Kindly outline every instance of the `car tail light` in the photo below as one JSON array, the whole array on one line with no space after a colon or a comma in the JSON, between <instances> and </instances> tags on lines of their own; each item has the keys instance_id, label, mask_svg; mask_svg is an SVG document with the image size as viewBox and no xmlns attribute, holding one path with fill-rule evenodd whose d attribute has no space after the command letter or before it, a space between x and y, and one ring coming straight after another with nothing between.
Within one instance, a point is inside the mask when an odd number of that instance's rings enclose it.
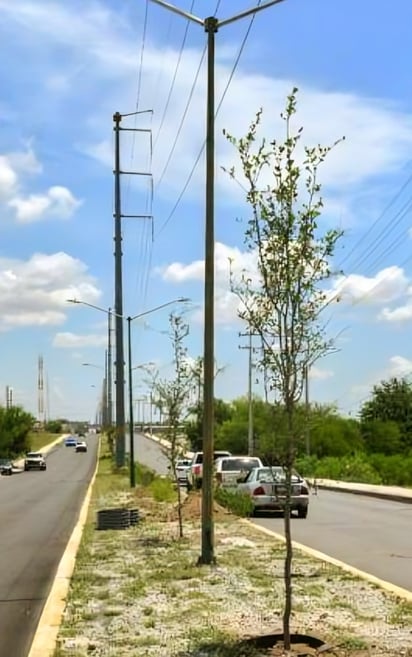
<instances>
[{"instance_id":1,"label":"car tail light","mask_svg":"<svg viewBox=\"0 0 412 657\"><path fill-rule=\"evenodd\" d=\"M256 496L265 495L266 493L263 487L262 486L258 486L253 492L253 495Z\"/></svg>"},{"instance_id":2,"label":"car tail light","mask_svg":"<svg viewBox=\"0 0 412 657\"><path fill-rule=\"evenodd\" d=\"M300 488L300 494L303 495L308 495L309 493L309 491L307 487L303 485Z\"/></svg>"},{"instance_id":3,"label":"car tail light","mask_svg":"<svg viewBox=\"0 0 412 657\"><path fill-rule=\"evenodd\" d=\"M193 468L193 474L197 476L200 475L201 471L201 469L200 465L195 465Z\"/></svg>"}]
</instances>

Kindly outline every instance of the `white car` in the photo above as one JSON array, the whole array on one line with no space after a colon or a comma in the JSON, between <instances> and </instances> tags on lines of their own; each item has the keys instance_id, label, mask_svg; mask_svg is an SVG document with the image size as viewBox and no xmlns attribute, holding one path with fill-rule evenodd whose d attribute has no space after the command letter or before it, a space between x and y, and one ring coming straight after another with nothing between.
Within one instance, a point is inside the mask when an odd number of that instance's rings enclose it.
<instances>
[{"instance_id":1,"label":"white car","mask_svg":"<svg viewBox=\"0 0 412 657\"><path fill-rule=\"evenodd\" d=\"M187 480L187 476L188 470L191 464L191 460L189 459L179 459L176 463L176 474L178 482L182 484L186 484Z\"/></svg>"},{"instance_id":2,"label":"white car","mask_svg":"<svg viewBox=\"0 0 412 657\"><path fill-rule=\"evenodd\" d=\"M42 453L40 452L30 452L26 454L24 462L24 470L27 471L35 469L43 471L47 470L46 469L46 463Z\"/></svg>"},{"instance_id":3,"label":"white car","mask_svg":"<svg viewBox=\"0 0 412 657\"><path fill-rule=\"evenodd\" d=\"M251 456L227 456L218 459L215 463L215 477L216 485L225 488L236 488L238 484L238 479L242 476L244 481L244 479L249 471L250 472L253 468L262 468L263 464L260 458Z\"/></svg>"},{"instance_id":4,"label":"white car","mask_svg":"<svg viewBox=\"0 0 412 657\"><path fill-rule=\"evenodd\" d=\"M271 467L255 468L249 472L243 483L238 484L237 492L244 494L249 496L253 504L253 515L258 511L283 511L285 506L286 491L285 478L285 470L280 466L273 466ZM292 475L291 488L291 511L296 511L299 518L306 518L308 513L309 497L309 487L307 483L297 472Z\"/></svg>"}]
</instances>

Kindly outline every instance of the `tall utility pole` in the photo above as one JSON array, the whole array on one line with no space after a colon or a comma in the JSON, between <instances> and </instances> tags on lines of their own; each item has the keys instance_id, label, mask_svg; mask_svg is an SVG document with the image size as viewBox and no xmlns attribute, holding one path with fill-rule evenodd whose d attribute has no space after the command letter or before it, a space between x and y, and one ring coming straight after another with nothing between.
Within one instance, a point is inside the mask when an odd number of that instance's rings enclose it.
<instances>
[{"instance_id":1,"label":"tall utility pole","mask_svg":"<svg viewBox=\"0 0 412 657\"><path fill-rule=\"evenodd\" d=\"M116 391L116 463L120 468L125 462L125 379L124 372L125 368L124 353L123 312L122 254L122 218L127 217L153 219L152 214L129 215L121 214L121 190L120 179L123 174L132 175L147 176L152 180L152 173L132 171L122 171L120 167L120 131L152 133L150 130L133 128L120 128L122 118L150 112L153 110L145 110L121 115L118 111L113 116L115 137L114 196L114 237L115 247L114 251L115 265L115 317L115 345L116 361L115 365L116 373L115 387Z\"/></svg>"},{"instance_id":2,"label":"tall utility pole","mask_svg":"<svg viewBox=\"0 0 412 657\"><path fill-rule=\"evenodd\" d=\"M13 388L7 385L6 388L6 408L8 409L13 407Z\"/></svg>"},{"instance_id":3,"label":"tall utility pole","mask_svg":"<svg viewBox=\"0 0 412 657\"><path fill-rule=\"evenodd\" d=\"M253 414L253 402L252 385L253 363L253 346L252 339L254 334L251 331L247 333L240 333L239 337L249 337L249 344L246 346L239 346L240 349L247 349L249 353L248 356L248 455L252 456L254 452L254 437Z\"/></svg>"},{"instance_id":4,"label":"tall utility pole","mask_svg":"<svg viewBox=\"0 0 412 657\"><path fill-rule=\"evenodd\" d=\"M204 330L204 368L203 411L204 415L203 426L203 464L202 487L202 527L200 564L214 564L213 480L214 428L214 181L215 159L215 35L218 29L245 17L253 15L262 10L279 3L284 0L271 0L222 21L213 16L203 19L178 8L164 0L151 0L157 4L203 27L207 35L207 100L206 123L206 192L205 237Z\"/></svg>"},{"instance_id":5,"label":"tall utility pole","mask_svg":"<svg viewBox=\"0 0 412 657\"><path fill-rule=\"evenodd\" d=\"M115 247L114 251L115 265L115 328L116 338L115 342L116 358L115 366L116 370L116 435L115 448L116 464L119 468L124 465L125 457L125 411L124 388L124 346L123 323L122 250L121 205L120 170L120 124L122 117L118 111L113 115L115 138L115 160L114 177L115 181L114 194L114 239Z\"/></svg>"},{"instance_id":6,"label":"tall utility pole","mask_svg":"<svg viewBox=\"0 0 412 657\"><path fill-rule=\"evenodd\" d=\"M107 426L112 427L113 420L112 413L113 408L112 399L112 334L111 319L112 315L110 307L108 313L108 338L107 361Z\"/></svg>"},{"instance_id":7,"label":"tall utility pole","mask_svg":"<svg viewBox=\"0 0 412 657\"><path fill-rule=\"evenodd\" d=\"M44 371L43 356L39 354L38 361L38 421L42 424L44 424Z\"/></svg>"}]
</instances>

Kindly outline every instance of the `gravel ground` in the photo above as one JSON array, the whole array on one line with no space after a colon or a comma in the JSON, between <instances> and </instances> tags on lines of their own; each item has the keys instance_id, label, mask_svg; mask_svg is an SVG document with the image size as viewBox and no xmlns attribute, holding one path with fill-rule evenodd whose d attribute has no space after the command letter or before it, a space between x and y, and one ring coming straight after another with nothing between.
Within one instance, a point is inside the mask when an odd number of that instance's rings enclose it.
<instances>
[{"instance_id":1,"label":"gravel ground","mask_svg":"<svg viewBox=\"0 0 412 657\"><path fill-rule=\"evenodd\" d=\"M249 652L233 646L233 642L247 637L281 631L283 588L282 577L284 549L283 544L262 534L252 526L217 508L215 529L217 565L211 568L195 566L200 552L199 497L190 495L185 502L184 540L177 540L176 514L171 503L159 503L137 491L134 498L127 494L113 491L95 499L78 557L55 657L158 657L201 657L205 656L238 657L245 655L278 655L284 652ZM320 654L344 657L412 657L412 604L395 598L377 587L335 567L295 551L292 631L321 637L331 648ZM93 523L96 509L125 505L138 506L144 517L136 527L121 531L96 531ZM310 655L319 653L304 651L292 654Z\"/></svg>"}]
</instances>

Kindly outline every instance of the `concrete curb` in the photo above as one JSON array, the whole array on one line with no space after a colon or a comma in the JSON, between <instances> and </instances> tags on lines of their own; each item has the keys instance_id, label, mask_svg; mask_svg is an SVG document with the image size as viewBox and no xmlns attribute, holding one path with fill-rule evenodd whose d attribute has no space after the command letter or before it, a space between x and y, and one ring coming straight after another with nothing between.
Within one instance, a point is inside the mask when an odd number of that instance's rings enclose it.
<instances>
[{"instance_id":1,"label":"concrete curb","mask_svg":"<svg viewBox=\"0 0 412 657\"><path fill-rule=\"evenodd\" d=\"M101 443L99 438L96 466L80 510L79 517L70 537L67 545L59 563L55 577L44 607L27 657L52 657L55 652L57 638L65 607L67 595L75 565L76 557L80 544L84 527L86 523L93 487L98 470Z\"/></svg>"},{"instance_id":2,"label":"concrete curb","mask_svg":"<svg viewBox=\"0 0 412 657\"><path fill-rule=\"evenodd\" d=\"M145 433L141 434L146 438L151 440L159 444L163 447L166 448L170 448L171 446L170 442L165 439L160 438L156 436ZM191 458L195 455L194 454L193 452L185 452L184 455L185 458Z\"/></svg>"},{"instance_id":3,"label":"concrete curb","mask_svg":"<svg viewBox=\"0 0 412 657\"><path fill-rule=\"evenodd\" d=\"M388 499L403 503L412 503L412 489L392 486L384 486L363 484L329 480L317 480L317 485L318 489L330 490L336 492L342 492L382 499Z\"/></svg>"},{"instance_id":4,"label":"concrete curb","mask_svg":"<svg viewBox=\"0 0 412 657\"><path fill-rule=\"evenodd\" d=\"M412 602L412 591L399 587L385 580L382 580L371 574L360 570L354 567L317 550L316 550L292 540L293 548L298 550L320 561L326 562L362 579L378 586L388 592L407 601ZM262 526L254 524L252 521L242 518L241 521L251 527L275 539L285 543L285 538L284 536Z\"/></svg>"}]
</instances>

